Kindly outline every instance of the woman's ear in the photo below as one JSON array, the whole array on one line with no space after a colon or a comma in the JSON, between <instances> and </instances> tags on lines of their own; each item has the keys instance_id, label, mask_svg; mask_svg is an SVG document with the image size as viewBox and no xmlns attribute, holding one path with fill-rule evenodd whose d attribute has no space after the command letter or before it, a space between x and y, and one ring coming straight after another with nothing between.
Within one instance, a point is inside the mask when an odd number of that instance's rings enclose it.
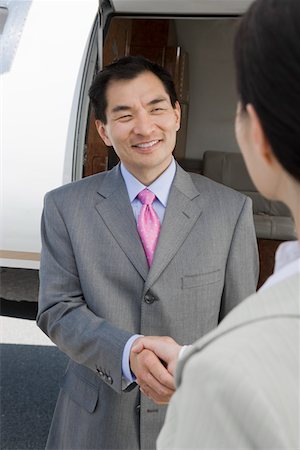
<instances>
[{"instance_id":1,"label":"woman's ear","mask_svg":"<svg viewBox=\"0 0 300 450\"><path fill-rule=\"evenodd\" d=\"M95 122L96 128L98 132L98 133L103 141L107 146L112 146L112 144L108 136L106 131L106 127L104 123L101 121L97 119Z\"/></svg>"},{"instance_id":2,"label":"woman's ear","mask_svg":"<svg viewBox=\"0 0 300 450\"><path fill-rule=\"evenodd\" d=\"M249 131L250 129L251 138L253 145L253 150L257 152L257 156L263 159L266 164L273 164L275 158L268 140L265 134L260 120L252 104L247 104L246 108L250 124Z\"/></svg>"}]
</instances>

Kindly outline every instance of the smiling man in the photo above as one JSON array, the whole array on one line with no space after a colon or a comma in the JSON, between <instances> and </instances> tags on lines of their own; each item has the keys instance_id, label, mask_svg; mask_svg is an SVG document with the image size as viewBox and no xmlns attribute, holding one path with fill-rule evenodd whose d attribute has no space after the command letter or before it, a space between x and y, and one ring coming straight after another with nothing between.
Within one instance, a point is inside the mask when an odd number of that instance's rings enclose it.
<instances>
[{"instance_id":1,"label":"smiling man","mask_svg":"<svg viewBox=\"0 0 300 450\"><path fill-rule=\"evenodd\" d=\"M170 336L180 344L189 344L212 329L238 303L255 291L258 271L256 242L250 200L238 193L198 175L185 173L172 156L180 123L180 108L172 79L163 68L141 57L126 57L104 68L96 77L90 89L90 98L95 111L97 129L105 144L114 148L121 163L110 171L75 182L47 194L42 221L42 251L38 324L71 360L63 380L47 444L47 449L154 449L157 436L164 421L166 406L175 389L173 377L155 354L148 349L134 354L131 345L146 336Z\"/></svg>"},{"instance_id":2,"label":"smiling man","mask_svg":"<svg viewBox=\"0 0 300 450\"><path fill-rule=\"evenodd\" d=\"M176 142L176 133L180 126L180 107L178 102L175 98L172 102L161 81L156 75L148 71L141 74L132 80L115 80L110 83L107 89L106 96L107 101L106 120L96 120L96 125L99 133L105 144L114 148L119 158L130 173L142 183L147 186L157 179L168 167L172 160L172 155Z\"/></svg>"}]
</instances>

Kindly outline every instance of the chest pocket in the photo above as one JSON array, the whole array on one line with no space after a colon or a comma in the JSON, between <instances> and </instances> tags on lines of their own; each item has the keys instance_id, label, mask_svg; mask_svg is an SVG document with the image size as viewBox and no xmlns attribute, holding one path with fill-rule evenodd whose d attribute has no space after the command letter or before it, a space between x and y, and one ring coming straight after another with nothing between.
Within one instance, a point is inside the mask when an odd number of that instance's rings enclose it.
<instances>
[{"instance_id":1,"label":"chest pocket","mask_svg":"<svg viewBox=\"0 0 300 450\"><path fill-rule=\"evenodd\" d=\"M188 289L198 287L202 285L205 285L215 283L221 280L221 271L219 268L218 270L206 273L204 273L192 275L182 277L182 289Z\"/></svg>"}]
</instances>

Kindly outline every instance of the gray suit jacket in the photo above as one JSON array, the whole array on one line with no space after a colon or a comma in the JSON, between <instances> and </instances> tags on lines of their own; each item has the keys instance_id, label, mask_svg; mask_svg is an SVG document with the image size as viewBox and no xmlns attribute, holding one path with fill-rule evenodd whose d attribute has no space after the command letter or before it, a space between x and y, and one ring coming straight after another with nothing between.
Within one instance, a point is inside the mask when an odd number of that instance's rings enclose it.
<instances>
[{"instance_id":1,"label":"gray suit jacket","mask_svg":"<svg viewBox=\"0 0 300 450\"><path fill-rule=\"evenodd\" d=\"M165 416L166 407L156 405L134 389L129 392L122 392L121 359L125 343L132 334L139 333L146 335L169 335L182 344L190 343L217 326L218 322L238 303L255 290L257 279L257 252L250 200L242 195L198 175L190 175L177 166L153 263L149 271L124 182L118 166L109 172L99 174L65 186L46 195L42 224L42 250L38 325L71 360L63 381L48 440L48 449L153 449Z\"/></svg>"},{"instance_id":2,"label":"gray suit jacket","mask_svg":"<svg viewBox=\"0 0 300 450\"><path fill-rule=\"evenodd\" d=\"M176 373L178 388L170 403L164 426L159 436L157 446L158 450L175 449L194 449L203 450L210 449L251 450L256 449L273 450L277 449L298 450L300 446L300 309L300 279L298 274L265 290L250 297L227 316L217 329L195 343L179 363Z\"/></svg>"}]
</instances>

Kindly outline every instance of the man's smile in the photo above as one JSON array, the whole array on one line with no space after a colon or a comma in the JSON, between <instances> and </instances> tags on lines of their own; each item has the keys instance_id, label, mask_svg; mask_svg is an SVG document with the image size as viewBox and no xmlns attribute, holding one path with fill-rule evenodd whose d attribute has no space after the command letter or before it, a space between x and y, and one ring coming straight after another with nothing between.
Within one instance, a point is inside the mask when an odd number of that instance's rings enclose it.
<instances>
[{"instance_id":1,"label":"man's smile","mask_svg":"<svg viewBox=\"0 0 300 450\"><path fill-rule=\"evenodd\" d=\"M155 145L161 141L159 140L151 140L153 141L144 142L132 145L134 146L132 147L135 147L145 149L153 147Z\"/></svg>"}]
</instances>

